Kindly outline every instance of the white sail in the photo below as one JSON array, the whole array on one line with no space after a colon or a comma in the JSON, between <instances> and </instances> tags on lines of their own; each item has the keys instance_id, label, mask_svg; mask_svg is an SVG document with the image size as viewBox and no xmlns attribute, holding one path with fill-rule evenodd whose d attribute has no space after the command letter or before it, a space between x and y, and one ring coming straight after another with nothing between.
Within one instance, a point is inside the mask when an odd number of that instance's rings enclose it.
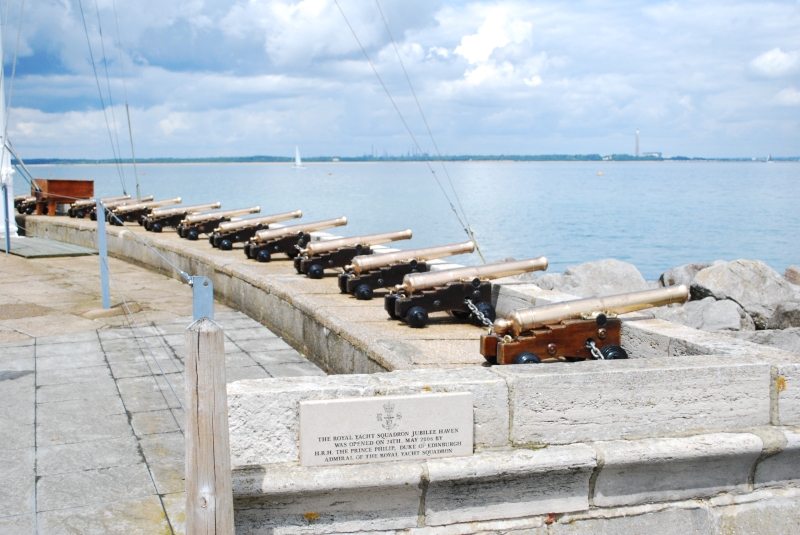
<instances>
[{"instance_id":1,"label":"white sail","mask_svg":"<svg viewBox=\"0 0 800 535\"><path fill-rule=\"evenodd\" d=\"M4 87L3 78L0 78L0 145L2 152L0 159L0 183L6 188L8 200L0 217L0 236L4 240L6 235L5 224L5 218L8 217L9 225L9 237L18 237L18 231L14 214L14 201L13 178L14 170L11 164L10 151L6 146L5 132L6 116ZM2 57L2 33L0 33L0 57ZM2 204L2 191L0 191L0 204Z\"/></svg>"},{"instance_id":2,"label":"white sail","mask_svg":"<svg viewBox=\"0 0 800 535\"><path fill-rule=\"evenodd\" d=\"M293 168L298 169L303 169L305 168L302 164L298 146L296 146L295 161L295 165L294 163Z\"/></svg>"}]
</instances>

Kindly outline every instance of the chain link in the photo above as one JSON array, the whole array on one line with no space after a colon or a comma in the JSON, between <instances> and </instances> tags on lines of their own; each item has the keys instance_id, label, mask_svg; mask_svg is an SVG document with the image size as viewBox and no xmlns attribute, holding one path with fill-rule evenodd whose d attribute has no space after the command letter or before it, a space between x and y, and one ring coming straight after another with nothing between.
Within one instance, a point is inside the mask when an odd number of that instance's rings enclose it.
<instances>
[{"instance_id":1,"label":"chain link","mask_svg":"<svg viewBox=\"0 0 800 535\"><path fill-rule=\"evenodd\" d=\"M488 319L477 307L470 299L466 298L464 301L467 306L471 312L483 325L489 329L489 333L491 333L493 329L493 322Z\"/></svg>"},{"instance_id":2,"label":"chain link","mask_svg":"<svg viewBox=\"0 0 800 535\"><path fill-rule=\"evenodd\" d=\"M590 339L586 341L585 346L588 350L589 349L592 356L599 360L605 360L603 355L600 350L596 346L595 341Z\"/></svg>"}]
</instances>

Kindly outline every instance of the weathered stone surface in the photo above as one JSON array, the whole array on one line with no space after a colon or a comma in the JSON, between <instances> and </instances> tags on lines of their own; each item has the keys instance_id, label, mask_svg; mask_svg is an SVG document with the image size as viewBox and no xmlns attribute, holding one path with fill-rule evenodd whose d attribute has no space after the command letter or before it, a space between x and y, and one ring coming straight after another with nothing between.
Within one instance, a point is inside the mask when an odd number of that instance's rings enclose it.
<instances>
[{"instance_id":1,"label":"weathered stone surface","mask_svg":"<svg viewBox=\"0 0 800 535\"><path fill-rule=\"evenodd\" d=\"M753 319L757 328L764 329L779 303L791 300L800 300L797 288L763 262L756 260L738 260L714 265L699 272L692 282L691 289L693 298L700 299L710 296L718 300L731 299L740 305Z\"/></svg>"},{"instance_id":2,"label":"weathered stone surface","mask_svg":"<svg viewBox=\"0 0 800 535\"><path fill-rule=\"evenodd\" d=\"M682 283L688 287L698 272L718 263L725 263L722 261L717 261L713 263L692 263L670 269L662 274L658 280L660 286L664 287Z\"/></svg>"},{"instance_id":3,"label":"weathered stone surface","mask_svg":"<svg viewBox=\"0 0 800 535\"><path fill-rule=\"evenodd\" d=\"M795 327L800 327L800 301L789 301L778 304L767 324L767 329L785 329Z\"/></svg>"},{"instance_id":4,"label":"weathered stone surface","mask_svg":"<svg viewBox=\"0 0 800 535\"><path fill-rule=\"evenodd\" d=\"M610 295L634 291L647 290L649 286L637 268L631 264L614 259L607 259L568 267L563 274L549 274L538 276L532 273L520 275L520 280L529 281L546 290L554 290L582 297L587 297L599 295Z\"/></svg>"},{"instance_id":5,"label":"weathered stone surface","mask_svg":"<svg viewBox=\"0 0 800 535\"><path fill-rule=\"evenodd\" d=\"M800 266L796 265L791 265L786 269L784 274L784 278L793 284L800 285Z\"/></svg>"},{"instance_id":6,"label":"weathered stone surface","mask_svg":"<svg viewBox=\"0 0 800 535\"><path fill-rule=\"evenodd\" d=\"M514 444L559 444L598 440L613 440L695 430L710 431L770 424L770 365L734 361L729 357L701 356L627 360L517 366L495 366L491 370L506 377L509 383L510 409L512 413L511 439Z\"/></svg>"},{"instance_id":7,"label":"weathered stone surface","mask_svg":"<svg viewBox=\"0 0 800 535\"><path fill-rule=\"evenodd\" d=\"M800 498L797 494L785 496L770 496L765 494L754 498L750 503L741 503L725 507L715 507L710 510L712 525L718 526L718 530L711 533L729 535L784 535L800 533L800 516L798 512L800 508Z\"/></svg>"},{"instance_id":8,"label":"weathered stone surface","mask_svg":"<svg viewBox=\"0 0 800 535\"><path fill-rule=\"evenodd\" d=\"M725 333L738 339L748 341L754 343L777 348L794 353L800 354L800 327L777 330L744 331Z\"/></svg>"},{"instance_id":9,"label":"weathered stone surface","mask_svg":"<svg viewBox=\"0 0 800 535\"><path fill-rule=\"evenodd\" d=\"M331 399L345 397L373 396L375 391L373 380L369 376L359 375L349 376L303 377L241 381L228 385L228 405L232 467L295 461L299 460L298 436L299 430L298 408L300 400L313 399Z\"/></svg>"},{"instance_id":10,"label":"weathered stone surface","mask_svg":"<svg viewBox=\"0 0 800 535\"><path fill-rule=\"evenodd\" d=\"M595 506L608 507L709 497L724 491L746 491L750 473L762 450L762 440L754 434L719 433L682 438L654 439L627 441L601 442L596 444L604 463L595 482L593 502Z\"/></svg>"},{"instance_id":11,"label":"weathered stone surface","mask_svg":"<svg viewBox=\"0 0 800 535\"><path fill-rule=\"evenodd\" d=\"M652 309L652 313L655 317L701 330L708 331L737 331L744 330L755 331L755 325L752 319L736 302L729 300L722 300L718 301L711 296L698 301L691 301L679 306L665 306Z\"/></svg>"},{"instance_id":12,"label":"weathered stone surface","mask_svg":"<svg viewBox=\"0 0 800 535\"><path fill-rule=\"evenodd\" d=\"M451 370L430 370L400 371L376 375L375 393L379 395L400 395L430 392L472 392L474 405L474 443L477 448L488 448L508 445L509 416L508 405L508 389L504 379L484 368L471 367Z\"/></svg>"},{"instance_id":13,"label":"weathered stone surface","mask_svg":"<svg viewBox=\"0 0 800 535\"><path fill-rule=\"evenodd\" d=\"M591 447L581 444L535 450L517 450L510 452L487 452L464 458L439 459L427 461L429 482L425 502L425 517L427 525L443 525L462 522L469 522L584 510L588 508L588 489L589 479L595 466L595 454Z\"/></svg>"},{"instance_id":14,"label":"weathered stone surface","mask_svg":"<svg viewBox=\"0 0 800 535\"><path fill-rule=\"evenodd\" d=\"M783 428L775 430L783 435L784 441L783 450L776 455L765 459L758 464L755 474L754 484L758 486L783 485L787 482L800 480L800 431L795 429Z\"/></svg>"},{"instance_id":15,"label":"weathered stone surface","mask_svg":"<svg viewBox=\"0 0 800 535\"><path fill-rule=\"evenodd\" d=\"M419 463L399 462L367 465L304 468L294 465L262 466L233 471L233 489L236 514L236 533L262 533L311 534L403 529L417 526L422 490L423 466Z\"/></svg>"},{"instance_id":16,"label":"weathered stone surface","mask_svg":"<svg viewBox=\"0 0 800 535\"><path fill-rule=\"evenodd\" d=\"M780 363L774 366L774 375L772 388L774 397L777 403L777 411L774 411L773 418L773 425L791 425L795 426L800 425L800 363L794 362L790 362Z\"/></svg>"}]
</instances>

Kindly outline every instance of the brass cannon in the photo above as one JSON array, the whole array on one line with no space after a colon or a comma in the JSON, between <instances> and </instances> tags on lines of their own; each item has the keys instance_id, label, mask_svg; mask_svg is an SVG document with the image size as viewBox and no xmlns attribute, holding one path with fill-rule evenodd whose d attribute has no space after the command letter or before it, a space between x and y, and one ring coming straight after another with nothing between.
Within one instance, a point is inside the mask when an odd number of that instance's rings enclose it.
<instances>
[{"instance_id":1,"label":"brass cannon","mask_svg":"<svg viewBox=\"0 0 800 535\"><path fill-rule=\"evenodd\" d=\"M355 257L350 265L345 267L345 272L339 275L338 281L340 290L344 293L352 294L359 300L367 300L372 299L374 288L388 288L402 283L404 276L411 273L420 273L429 271L427 261L461 254L474 252L475 246L472 240L464 243L440 246Z\"/></svg>"},{"instance_id":2,"label":"brass cannon","mask_svg":"<svg viewBox=\"0 0 800 535\"><path fill-rule=\"evenodd\" d=\"M93 206L96 208L97 199L93 198L91 199L81 199L77 200L70 205L68 212L69 217L83 219L89 214ZM100 199L102 203L107 203L117 201L126 201L130 199L130 195L127 194L122 196L110 197Z\"/></svg>"},{"instance_id":3,"label":"brass cannon","mask_svg":"<svg viewBox=\"0 0 800 535\"><path fill-rule=\"evenodd\" d=\"M245 244L244 251L247 257L262 262L267 262L271 260L271 254L282 253L293 259L298 256L300 252L311 240L310 232L323 230L347 224L347 217L339 218L295 225L274 229L259 230L252 239Z\"/></svg>"},{"instance_id":4,"label":"brass cannon","mask_svg":"<svg viewBox=\"0 0 800 535\"><path fill-rule=\"evenodd\" d=\"M227 222L236 217L260 212L260 206L199 214L192 214L188 215L178 224L176 228L178 235L191 241L197 240L200 234L210 234L222 223Z\"/></svg>"},{"instance_id":5,"label":"brass cannon","mask_svg":"<svg viewBox=\"0 0 800 535\"><path fill-rule=\"evenodd\" d=\"M268 229L270 224L286 220L299 218L302 217L302 211L298 210L295 211L222 223L209 236L209 241L213 247L217 247L223 250L232 250L233 243L246 242L255 236L258 231Z\"/></svg>"},{"instance_id":6,"label":"brass cannon","mask_svg":"<svg viewBox=\"0 0 800 535\"><path fill-rule=\"evenodd\" d=\"M547 269L547 258L539 257L534 259L487 264L475 267L464 267L425 273L412 273L405 276L401 285L396 286L394 291L384 297L384 308L392 318L403 320L414 328L422 328L428 323L428 312L448 311L460 319L472 318L473 322L479 325L495 320L495 308L491 304L491 280L533 271L543 270Z\"/></svg>"},{"instance_id":7,"label":"brass cannon","mask_svg":"<svg viewBox=\"0 0 800 535\"><path fill-rule=\"evenodd\" d=\"M614 315L675 303L682 303L688 300L689 290L684 284L669 287L595 298L581 299L512 310L506 318L494 321L491 334L481 336L481 353L488 362L500 364L521 364L538 363L549 359L575 361L595 359L602 360L628 359L627 353L621 346L621 321Z\"/></svg>"},{"instance_id":8,"label":"brass cannon","mask_svg":"<svg viewBox=\"0 0 800 535\"><path fill-rule=\"evenodd\" d=\"M175 227L190 214L212 210L220 208L221 204L220 202L206 204L168 208L153 209L150 213L142 218L142 224L146 230L158 233L162 231L164 227Z\"/></svg>"},{"instance_id":9,"label":"brass cannon","mask_svg":"<svg viewBox=\"0 0 800 535\"><path fill-rule=\"evenodd\" d=\"M18 195L14 196L14 205L18 212L18 213L32 215L36 208L37 198L27 194L22 195Z\"/></svg>"},{"instance_id":10,"label":"brass cannon","mask_svg":"<svg viewBox=\"0 0 800 535\"><path fill-rule=\"evenodd\" d=\"M309 278L318 279L323 277L325 269L343 267L347 265L358 255L372 255L371 246L389 242L408 239L412 237L411 229L406 230L362 236L350 237L308 243L299 256L294 259L294 265L297 272L306 274Z\"/></svg>"},{"instance_id":11,"label":"brass cannon","mask_svg":"<svg viewBox=\"0 0 800 535\"><path fill-rule=\"evenodd\" d=\"M137 222L143 225L143 219L154 210L158 208L175 204L181 204L182 198L178 197L176 198L157 201L141 202L130 204L124 204L111 209L111 216L108 220L114 225L121 225L125 222Z\"/></svg>"},{"instance_id":12,"label":"brass cannon","mask_svg":"<svg viewBox=\"0 0 800 535\"><path fill-rule=\"evenodd\" d=\"M151 196L146 196L139 199L126 199L114 201L103 202L107 212L111 212L115 208L125 205L129 205L153 201L154 196L150 195ZM96 203L86 208L89 217L92 221L96 221L97 217L96 210Z\"/></svg>"}]
</instances>

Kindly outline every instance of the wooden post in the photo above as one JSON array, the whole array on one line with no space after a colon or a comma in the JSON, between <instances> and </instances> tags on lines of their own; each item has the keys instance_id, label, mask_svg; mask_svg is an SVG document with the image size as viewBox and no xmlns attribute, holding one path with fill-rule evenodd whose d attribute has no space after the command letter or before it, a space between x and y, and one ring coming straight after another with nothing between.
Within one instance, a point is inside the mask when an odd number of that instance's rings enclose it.
<instances>
[{"instance_id":1,"label":"wooden post","mask_svg":"<svg viewBox=\"0 0 800 535\"><path fill-rule=\"evenodd\" d=\"M224 337L222 328L209 318L201 318L188 327L185 334L186 344L185 374L186 388L185 404L186 432L186 535L234 535L232 486L224 354Z\"/></svg>"}]
</instances>

